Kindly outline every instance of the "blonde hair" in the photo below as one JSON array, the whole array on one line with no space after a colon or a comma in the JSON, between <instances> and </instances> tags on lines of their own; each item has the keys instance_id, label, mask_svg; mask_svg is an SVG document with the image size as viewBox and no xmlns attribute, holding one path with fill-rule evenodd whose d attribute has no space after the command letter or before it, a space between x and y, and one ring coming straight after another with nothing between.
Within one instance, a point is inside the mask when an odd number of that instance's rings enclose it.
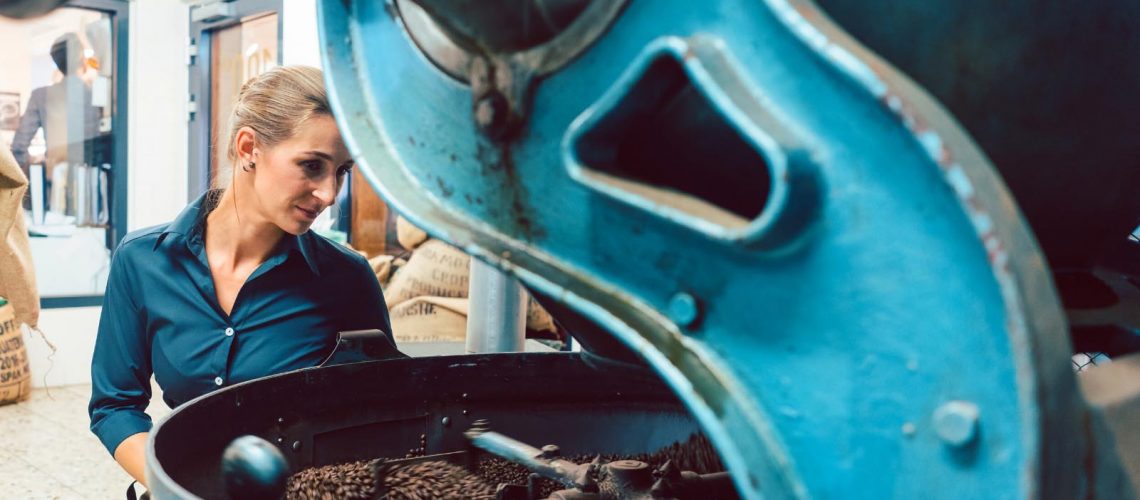
<instances>
[{"instance_id":1,"label":"blonde hair","mask_svg":"<svg viewBox=\"0 0 1140 500\"><path fill-rule=\"evenodd\" d=\"M321 70L306 66L280 66L272 69L247 81L238 93L229 119L226 146L226 155L229 171L222 169L216 179L218 187L232 179L232 170L238 163L236 140L238 131L247 126L255 132L258 145L264 147L272 147L294 136L298 128L311 117L322 114L332 116Z\"/></svg>"}]
</instances>

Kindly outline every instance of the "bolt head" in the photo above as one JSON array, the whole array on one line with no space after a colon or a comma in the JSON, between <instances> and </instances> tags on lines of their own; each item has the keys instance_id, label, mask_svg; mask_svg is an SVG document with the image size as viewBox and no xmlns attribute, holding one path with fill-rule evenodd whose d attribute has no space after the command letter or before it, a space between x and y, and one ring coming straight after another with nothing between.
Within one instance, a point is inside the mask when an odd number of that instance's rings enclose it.
<instances>
[{"instance_id":1,"label":"bolt head","mask_svg":"<svg viewBox=\"0 0 1140 500\"><path fill-rule=\"evenodd\" d=\"M441 420L441 424L444 426L449 426L451 421L452 420L448 417L443 417Z\"/></svg>"},{"instance_id":2,"label":"bolt head","mask_svg":"<svg viewBox=\"0 0 1140 500\"><path fill-rule=\"evenodd\" d=\"M950 401L937 408L933 415L934 428L937 434L946 444L957 447L968 445L976 439L978 431L980 412L976 404L968 401Z\"/></svg>"},{"instance_id":3,"label":"bolt head","mask_svg":"<svg viewBox=\"0 0 1140 500\"><path fill-rule=\"evenodd\" d=\"M692 295L683 292L674 295L669 304L668 309L668 313L672 320L682 327L689 326L696 322L699 316L699 308L696 300Z\"/></svg>"},{"instance_id":4,"label":"bolt head","mask_svg":"<svg viewBox=\"0 0 1140 500\"><path fill-rule=\"evenodd\" d=\"M295 441L292 443L292 447L293 451L298 452L302 449L302 445L301 441L297 440L299 441Z\"/></svg>"}]
</instances>

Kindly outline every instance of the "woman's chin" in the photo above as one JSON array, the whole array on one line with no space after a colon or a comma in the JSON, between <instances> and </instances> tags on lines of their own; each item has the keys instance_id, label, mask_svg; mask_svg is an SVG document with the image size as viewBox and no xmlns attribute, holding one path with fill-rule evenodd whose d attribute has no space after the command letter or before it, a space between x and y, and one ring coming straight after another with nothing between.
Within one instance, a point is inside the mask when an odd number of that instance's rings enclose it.
<instances>
[{"instance_id":1,"label":"woman's chin","mask_svg":"<svg viewBox=\"0 0 1140 500\"><path fill-rule=\"evenodd\" d=\"M293 220L286 224L282 224L278 226L284 231L295 236L299 236L311 230L312 222L306 222Z\"/></svg>"}]
</instances>

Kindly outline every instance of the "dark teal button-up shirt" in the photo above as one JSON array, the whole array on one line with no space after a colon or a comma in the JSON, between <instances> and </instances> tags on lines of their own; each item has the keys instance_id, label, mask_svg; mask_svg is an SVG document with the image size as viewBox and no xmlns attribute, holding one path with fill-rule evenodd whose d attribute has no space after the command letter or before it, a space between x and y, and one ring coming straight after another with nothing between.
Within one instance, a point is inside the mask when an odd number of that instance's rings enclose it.
<instances>
[{"instance_id":1,"label":"dark teal button-up shirt","mask_svg":"<svg viewBox=\"0 0 1140 500\"><path fill-rule=\"evenodd\" d=\"M172 223L127 234L113 255L92 364L91 428L111 454L126 437L151 430L151 419L144 412L151 398L151 373L163 390L163 400L172 408L217 388L282 372L319 365L333 350L338 331L377 329L392 333L386 305L376 278L365 258L310 231L297 237L287 235L271 256L253 272L240 290L229 316L219 307L202 239L205 216L211 208L205 195L187 207Z\"/></svg>"}]
</instances>

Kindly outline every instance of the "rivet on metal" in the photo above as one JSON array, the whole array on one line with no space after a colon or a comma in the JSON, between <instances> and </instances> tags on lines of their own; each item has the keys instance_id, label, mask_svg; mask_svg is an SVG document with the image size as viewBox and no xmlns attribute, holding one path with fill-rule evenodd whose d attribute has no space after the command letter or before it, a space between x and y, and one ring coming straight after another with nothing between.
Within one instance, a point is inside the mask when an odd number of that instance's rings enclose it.
<instances>
[{"instance_id":1,"label":"rivet on metal","mask_svg":"<svg viewBox=\"0 0 1140 500\"><path fill-rule=\"evenodd\" d=\"M674 295L669 304L668 311L670 318L681 326L690 326L699 318L699 307L695 298L687 293L682 292Z\"/></svg>"},{"instance_id":2,"label":"rivet on metal","mask_svg":"<svg viewBox=\"0 0 1140 500\"><path fill-rule=\"evenodd\" d=\"M277 424L280 425L284 424L285 420L283 417L279 417L277 420Z\"/></svg>"},{"instance_id":3,"label":"rivet on metal","mask_svg":"<svg viewBox=\"0 0 1140 500\"><path fill-rule=\"evenodd\" d=\"M297 440L299 441L295 441L292 443L292 447L293 451L298 452L302 449L302 445L301 441Z\"/></svg>"},{"instance_id":4,"label":"rivet on metal","mask_svg":"<svg viewBox=\"0 0 1140 500\"><path fill-rule=\"evenodd\" d=\"M441 424L445 427L450 425L450 418L448 417L443 417L441 421Z\"/></svg>"},{"instance_id":5,"label":"rivet on metal","mask_svg":"<svg viewBox=\"0 0 1140 500\"><path fill-rule=\"evenodd\" d=\"M916 433L916 428L915 423L907 422L902 425L901 430L904 436L908 437L913 437Z\"/></svg>"},{"instance_id":6,"label":"rivet on metal","mask_svg":"<svg viewBox=\"0 0 1140 500\"><path fill-rule=\"evenodd\" d=\"M958 447L967 445L976 438L980 413L977 405L971 402L958 400L945 403L935 410L933 417L933 422L936 433L946 444Z\"/></svg>"},{"instance_id":7,"label":"rivet on metal","mask_svg":"<svg viewBox=\"0 0 1140 500\"><path fill-rule=\"evenodd\" d=\"M464 409L463 411L462 409L462 414L466 416L470 414L470 411L466 409Z\"/></svg>"}]
</instances>

